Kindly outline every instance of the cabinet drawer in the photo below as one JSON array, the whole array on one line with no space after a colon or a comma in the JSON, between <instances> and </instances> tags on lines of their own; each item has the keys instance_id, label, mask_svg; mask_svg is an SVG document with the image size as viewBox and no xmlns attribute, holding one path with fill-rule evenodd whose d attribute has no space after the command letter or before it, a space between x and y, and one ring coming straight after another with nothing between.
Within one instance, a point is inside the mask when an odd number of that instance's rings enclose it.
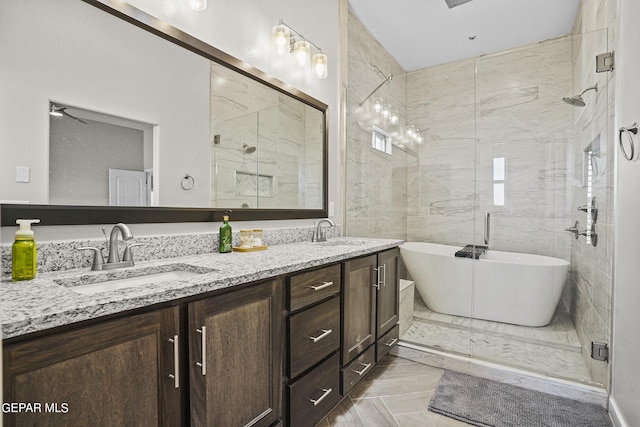
<instances>
[{"instance_id":1,"label":"cabinet drawer","mask_svg":"<svg viewBox=\"0 0 640 427\"><path fill-rule=\"evenodd\" d=\"M339 264L328 267L297 275L290 277L289 282L289 287L288 310L294 311L302 308L333 295L339 294L341 286L341 267Z\"/></svg>"},{"instance_id":2,"label":"cabinet drawer","mask_svg":"<svg viewBox=\"0 0 640 427\"><path fill-rule=\"evenodd\" d=\"M339 390L340 375L339 354L338 352L308 374L293 384L289 386L289 425L297 427L304 426L313 426L335 406L340 401L341 397Z\"/></svg>"},{"instance_id":3,"label":"cabinet drawer","mask_svg":"<svg viewBox=\"0 0 640 427\"><path fill-rule=\"evenodd\" d=\"M372 371L375 364L375 346L372 345L363 353L341 370L341 374L342 394L344 395L348 394L355 385L363 378Z\"/></svg>"},{"instance_id":4,"label":"cabinet drawer","mask_svg":"<svg viewBox=\"0 0 640 427\"><path fill-rule=\"evenodd\" d=\"M336 297L314 307L293 315L289 317L289 374L290 378L295 377L339 348L340 344L340 298Z\"/></svg>"},{"instance_id":5,"label":"cabinet drawer","mask_svg":"<svg viewBox=\"0 0 640 427\"><path fill-rule=\"evenodd\" d=\"M399 337L399 326L397 323L393 328L379 339L376 343L376 363L383 359L389 352L391 348L397 344Z\"/></svg>"}]
</instances>

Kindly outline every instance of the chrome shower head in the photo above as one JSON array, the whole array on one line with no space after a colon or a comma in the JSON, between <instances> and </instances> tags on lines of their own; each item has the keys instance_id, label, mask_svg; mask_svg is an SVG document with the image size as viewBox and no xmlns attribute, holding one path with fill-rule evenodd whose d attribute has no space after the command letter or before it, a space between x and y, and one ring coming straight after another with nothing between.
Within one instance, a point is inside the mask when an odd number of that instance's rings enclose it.
<instances>
[{"instance_id":1,"label":"chrome shower head","mask_svg":"<svg viewBox=\"0 0 640 427\"><path fill-rule=\"evenodd\" d=\"M251 154L256 151L256 147L254 146L250 146L246 144L243 144L243 152L246 154Z\"/></svg>"},{"instance_id":2,"label":"chrome shower head","mask_svg":"<svg viewBox=\"0 0 640 427\"><path fill-rule=\"evenodd\" d=\"M584 90L579 94L571 97L563 97L563 101L568 104L573 106L580 107L584 107L586 104L582 96L584 93L590 90L594 90L597 92L598 88L597 84Z\"/></svg>"}]
</instances>

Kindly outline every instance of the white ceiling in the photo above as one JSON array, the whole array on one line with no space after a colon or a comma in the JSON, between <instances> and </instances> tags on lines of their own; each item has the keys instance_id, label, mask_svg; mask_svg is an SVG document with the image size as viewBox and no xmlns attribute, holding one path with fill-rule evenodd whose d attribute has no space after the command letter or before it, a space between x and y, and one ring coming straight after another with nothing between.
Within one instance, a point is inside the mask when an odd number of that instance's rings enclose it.
<instances>
[{"instance_id":1,"label":"white ceiling","mask_svg":"<svg viewBox=\"0 0 640 427\"><path fill-rule=\"evenodd\" d=\"M445 0L349 0L350 10L397 61L407 72L431 66L500 51L535 42L569 34L572 30L580 0L473 0L449 10ZM469 40L469 36L476 36L475 40Z\"/></svg>"}]
</instances>

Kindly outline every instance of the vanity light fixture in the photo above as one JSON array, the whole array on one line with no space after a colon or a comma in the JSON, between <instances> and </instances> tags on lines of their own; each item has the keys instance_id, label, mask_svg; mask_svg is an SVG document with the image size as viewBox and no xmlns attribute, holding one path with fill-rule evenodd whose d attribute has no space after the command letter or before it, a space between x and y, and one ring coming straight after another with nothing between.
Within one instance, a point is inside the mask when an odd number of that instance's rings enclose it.
<instances>
[{"instance_id":1,"label":"vanity light fixture","mask_svg":"<svg viewBox=\"0 0 640 427\"><path fill-rule=\"evenodd\" d=\"M207 0L190 0L190 5L193 10L198 11L204 11L207 7Z\"/></svg>"},{"instance_id":2,"label":"vanity light fixture","mask_svg":"<svg viewBox=\"0 0 640 427\"><path fill-rule=\"evenodd\" d=\"M317 45L311 42L280 19L280 23L272 28L272 42L278 54L283 54L286 52L293 53L302 67L308 67L310 58L313 73L317 78L322 79L326 78L328 73L328 58ZM311 49L313 47L319 52L311 57Z\"/></svg>"}]
</instances>

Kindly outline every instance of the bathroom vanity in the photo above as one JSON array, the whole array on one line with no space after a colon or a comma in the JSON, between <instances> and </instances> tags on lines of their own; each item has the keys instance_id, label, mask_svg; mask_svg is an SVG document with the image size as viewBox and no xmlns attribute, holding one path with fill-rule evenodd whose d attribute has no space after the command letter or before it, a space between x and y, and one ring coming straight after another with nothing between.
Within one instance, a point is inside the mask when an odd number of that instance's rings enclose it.
<instances>
[{"instance_id":1,"label":"bathroom vanity","mask_svg":"<svg viewBox=\"0 0 640 427\"><path fill-rule=\"evenodd\" d=\"M4 402L31 403L33 411L7 412L4 417L5 426L35 424L94 425L220 425L229 426L314 425L365 376L398 340L398 240L335 238L323 243L300 242L273 246L262 252L200 255L141 262L122 273L89 272L85 269L46 273L26 284L2 282L4 295L1 314L4 343ZM77 287L112 274L113 278L166 269L168 265L193 266L196 273L184 278L96 292L80 293Z\"/></svg>"}]
</instances>

